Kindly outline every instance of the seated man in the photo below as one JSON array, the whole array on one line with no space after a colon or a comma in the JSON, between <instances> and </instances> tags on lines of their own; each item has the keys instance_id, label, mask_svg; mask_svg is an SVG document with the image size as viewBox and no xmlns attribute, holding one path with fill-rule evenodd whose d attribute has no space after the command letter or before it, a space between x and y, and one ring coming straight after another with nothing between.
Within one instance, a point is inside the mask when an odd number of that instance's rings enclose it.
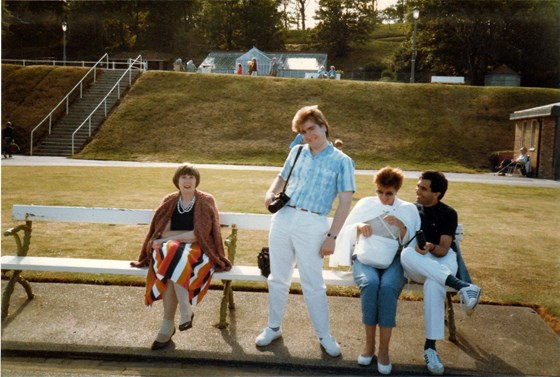
<instances>
[{"instance_id":1,"label":"seated man","mask_svg":"<svg viewBox=\"0 0 560 377\"><path fill-rule=\"evenodd\" d=\"M418 244L415 248L406 246L401 255L401 262L406 276L415 281L424 284L424 324L426 338L424 348L424 357L427 368L431 374L440 375L444 373L444 367L436 351L436 340L444 338L446 287L451 287L459 292L460 298L468 314L472 313L479 301L482 290L477 286L457 278L458 265L457 254L451 247L454 239L458 221L457 213L454 209L440 201L446 193L448 182L443 173L435 171L425 171L421 175L416 187L416 200L419 206L421 221L421 229L425 235L426 243L422 249Z\"/></svg>"},{"instance_id":2,"label":"seated man","mask_svg":"<svg viewBox=\"0 0 560 377\"><path fill-rule=\"evenodd\" d=\"M511 172L518 168L520 169L523 176L528 176L529 172L530 174L531 166L530 159L527 153L527 148L523 146L520 150L520 154L515 160L511 161L506 159L502 163L501 168L498 172L498 175L505 175L507 171Z\"/></svg>"}]
</instances>

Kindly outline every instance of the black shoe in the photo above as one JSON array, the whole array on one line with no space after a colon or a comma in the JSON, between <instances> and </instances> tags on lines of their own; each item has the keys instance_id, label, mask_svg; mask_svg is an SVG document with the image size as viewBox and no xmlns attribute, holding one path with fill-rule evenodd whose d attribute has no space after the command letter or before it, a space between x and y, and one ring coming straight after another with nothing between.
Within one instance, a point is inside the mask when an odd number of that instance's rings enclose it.
<instances>
[{"instance_id":1,"label":"black shoe","mask_svg":"<svg viewBox=\"0 0 560 377\"><path fill-rule=\"evenodd\" d=\"M159 350L165 348L169 345L171 344L172 337L175 333L175 328L173 332L173 333L167 342L158 342L157 340L152 343L151 350L156 351L154 350Z\"/></svg>"},{"instance_id":2,"label":"black shoe","mask_svg":"<svg viewBox=\"0 0 560 377\"><path fill-rule=\"evenodd\" d=\"M194 318L194 313L192 313L190 321L185 322L179 325L179 329L180 331L184 331L189 329L192 328L192 322Z\"/></svg>"}]
</instances>

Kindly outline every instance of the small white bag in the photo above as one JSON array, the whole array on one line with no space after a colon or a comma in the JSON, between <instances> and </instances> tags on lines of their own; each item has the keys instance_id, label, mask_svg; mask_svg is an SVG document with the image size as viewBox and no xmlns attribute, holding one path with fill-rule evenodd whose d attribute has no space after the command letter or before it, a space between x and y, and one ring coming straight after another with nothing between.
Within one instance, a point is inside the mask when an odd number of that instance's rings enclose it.
<instances>
[{"instance_id":1,"label":"small white bag","mask_svg":"<svg viewBox=\"0 0 560 377\"><path fill-rule=\"evenodd\" d=\"M383 219L382 222L393 238L384 237L373 234L371 236L367 237L360 235L354 249L354 253L359 261L364 264L381 269L385 269L391 265L401 245L399 241L399 237L394 235L389 228Z\"/></svg>"}]
</instances>

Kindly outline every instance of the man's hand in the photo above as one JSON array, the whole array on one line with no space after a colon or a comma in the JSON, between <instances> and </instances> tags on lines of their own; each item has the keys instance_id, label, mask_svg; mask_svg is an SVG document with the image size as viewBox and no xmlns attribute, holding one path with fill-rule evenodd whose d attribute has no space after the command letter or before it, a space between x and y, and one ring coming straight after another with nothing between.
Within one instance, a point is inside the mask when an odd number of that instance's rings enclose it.
<instances>
[{"instance_id":1,"label":"man's hand","mask_svg":"<svg viewBox=\"0 0 560 377\"><path fill-rule=\"evenodd\" d=\"M335 241L332 237L327 237L323 243L321 247L320 253L322 257L328 256L333 254L334 253L335 245Z\"/></svg>"}]
</instances>

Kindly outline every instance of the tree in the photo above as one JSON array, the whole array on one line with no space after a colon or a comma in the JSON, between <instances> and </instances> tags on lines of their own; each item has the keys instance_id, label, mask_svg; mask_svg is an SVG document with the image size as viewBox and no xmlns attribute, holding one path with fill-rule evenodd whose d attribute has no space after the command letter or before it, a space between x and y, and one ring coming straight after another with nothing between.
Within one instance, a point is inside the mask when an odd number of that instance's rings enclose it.
<instances>
[{"instance_id":1,"label":"tree","mask_svg":"<svg viewBox=\"0 0 560 377\"><path fill-rule=\"evenodd\" d=\"M309 2L309 0L294 0L298 20L302 21L301 22L301 30L306 30L305 19L306 21L306 16L305 11L306 13L306 8Z\"/></svg>"},{"instance_id":2,"label":"tree","mask_svg":"<svg viewBox=\"0 0 560 377\"><path fill-rule=\"evenodd\" d=\"M514 1L502 0L482 0L477 2L456 0L418 0L408 6L420 6L420 18L418 22L417 44L418 48L417 68L421 71L433 71L439 74L465 76L472 85L483 85L485 76L496 66L505 64L520 73L524 81L524 85L542 84L546 81L546 86L557 86L559 57L558 44L560 32L558 27L560 6L558 2L523 0ZM410 60L410 42L406 42L397 56L396 67L406 70ZM408 23L412 31L412 22ZM535 59L537 53L540 59ZM542 54L546 59L541 59Z\"/></svg>"},{"instance_id":3,"label":"tree","mask_svg":"<svg viewBox=\"0 0 560 377\"><path fill-rule=\"evenodd\" d=\"M282 15L279 9L280 0L245 0L218 2L206 0L203 7L203 22L202 26L207 40L212 48L228 50L245 49L257 46L261 49L278 49L282 47L283 41L281 32L282 28Z\"/></svg>"},{"instance_id":4,"label":"tree","mask_svg":"<svg viewBox=\"0 0 560 377\"><path fill-rule=\"evenodd\" d=\"M315 17L319 22L316 28L319 43L331 53L338 57L345 56L350 51L350 42L360 44L368 40L377 20L377 13L375 9L376 0L320 0L318 9Z\"/></svg>"}]
</instances>

